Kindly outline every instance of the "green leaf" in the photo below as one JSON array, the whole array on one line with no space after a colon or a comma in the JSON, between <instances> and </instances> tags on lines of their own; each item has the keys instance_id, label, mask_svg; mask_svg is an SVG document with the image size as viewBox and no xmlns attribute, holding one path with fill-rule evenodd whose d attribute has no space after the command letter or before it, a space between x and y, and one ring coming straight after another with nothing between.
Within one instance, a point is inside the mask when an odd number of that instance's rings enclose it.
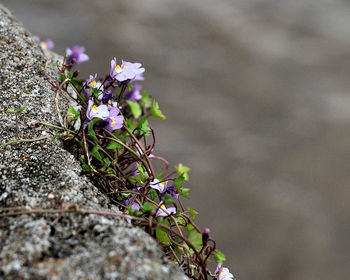
<instances>
[{"instance_id":1,"label":"green leaf","mask_svg":"<svg viewBox=\"0 0 350 280\"><path fill-rule=\"evenodd\" d=\"M92 156L100 162L102 162L102 158L99 152L98 151L98 145L95 145L92 150L91 153Z\"/></svg>"},{"instance_id":2,"label":"green leaf","mask_svg":"<svg viewBox=\"0 0 350 280\"><path fill-rule=\"evenodd\" d=\"M152 103L152 102L146 91L142 91L142 95L141 102L142 103L144 107L151 107Z\"/></svg>"},{"instance_id":3,"label":"green leaf","mask_svg":"<svg viewBox=\"0 0 350 280\"><path fill-rule=\"evenodd\" d=\"M200 251L202 247L202 234L198 233L197 231L193 229L194 230L189 231L188 236L187 238L190 243L194 246L197 251Z\"/></svg>"},{"instance_id":4,"label":"green leaf","mask_svg":"<svg viewBox=\"0 0 350 280\"><path fill-rule=\"evenodd\" d=\"M151 200L154 200L157 196L156 190L152 189L149 193Z\"/></svg>"},{"instance_id":5,"label":"green leaf","mask_svg":"<svg viewBox=\"0 0 350 280\"><path fill-rule=\"evenodd\" d=\"M177 221L180 226L185 226L186 224L186 222L184 218L183 217L179 217L178 216Z\"/></svg>"},{"instance_id":6,"label":"green leaf","mask_svg":"<svg viewBox=\"0 0 350 280\"><path fill-rule=\"evenodd\" d=\"M194 252L187 244L183 244L182 247L190 254L188 255L193 255L194 253Z\"/></svg>"},{"instance_id":7,"label":"green leaf","mask_svg":"<svg viewBox=\"0 0 350 280\"><path fill-rule=\"evenodd\" d=\"M156 237L160 243L166 246L169 246L171 242L166 230L165 229L160 227L156 227Z\"/></svg>"},{"instance_id":8,"label":"green leaf","mask_svg":"<svg viewBox=\"0 0 350 280\"><path fill-rule=\"evenodd\" d=\"M104 169L108 168L111 162L109 158L107 157L106 156L103 160L105 164L104 163L103 169Z\"/></svg>"},{"instance_id":9,"label":"green leaf","mask_svg":"<svg viewBox=\"0 0 350 280\"><path fill-rule=\"evenodd\" d=\"M83 102L87 101L86 100L86 97L84 93L83 93L79 95L79 99Z\"/></svg>"},{"instance_id":10,"label":"green leaf","mask_svg":"<svg viewBox=\"0 0 350 280\"><path fill-rule=\"evenodd\" d=\"M106 149L110 150L117 149L123 149L123 147L121 145L114 141L110 141L106 148Z\"/></svg>"},{"instance_id":11,"label":"green leaf","mask_svg":"<svg viewBox=\"0 0 350 280\"><path fill-rule=\"evenodd\" d=\"M186 228L188 231L189 233L189 231L193 231L194 230L194 226L190 224L188 224Z\"/></svg>"},{"instance_id":12,"label":"green leaf","mask_svg":"<svg viewBox=\"0 0 350 280\"><path fill-rule=\"evenodd\" d=\"M88 164L84 163L83 162L81 166L83 171L85 172L89 172L90 170L90 166L89 168Z\"/></svg>"},{"instance_id":13,"label":"green leaf","mask_svg":"<svg viewBox=\"0 0 350 280\"><path fill-rule=\"evenodd\" d=\"M144 181L149 177L147 172L146 171L146 170L143 165L139 164L137 165L137 169L140 175L139 178L140 176L141 181Z\"/></svg>"},{"instance_id":14,"label":"green leaf","mask_svg":"<svg viewBox=\"0 0 350 280\"><path fill-rule=\"evenodd\" d=\"M155 205L151 204L151 203L147 201L141 206L141 210L145 212L151 212L155 207Z\"/></svg>"},{"instance_id":15,"label":"green leaf","mask_svg":"<svg viewBox=\"0 0 350 280\"><path fill-rule=\"evenodd\" d=\"M131 204L128 208L128 213L133 216L137 216L137 212L139 212L131 207L133 206Z\"/></svg>"},{"instance_id":16,"label":"green leaf","mask_svg":"<svg viewBox=\"0 0 350 280\"><path fill-rule=\"evenodd\" d=\"M98 142L98 140L96 136L96 134L93 128L94 124L98 122L99 121L101 120L96 118L92 120L91 120L89 124L88 125L88 135L96 142Z\"/></svg>"},{"instance_id":17,"label":"green leaf","mask_svg":"<svg viewBox=\"0 0 350 280\"><path fill-rule=\"evenodd\" d=\"M182 175L179 176L179 177L174 180L174 183L176 187L178 190L182 188L182 185L184 180L184 176Z\"/></svg>"},{"instance_id":18,"label":"green leaf","mask_svg":"<svg viewBox=\"0 0 350 280\"><path fill-rule=\"evenodd\" d=\"M57 60L55 63L55 66L59 66L60 65L60 61Z\"/></svg>"},{"instance_id":19,"label":"green leaf","mask_svg":"<svg viewBox=\"0 0 350 280\"><path fill-rule=\"evenodd\" d=\"M190 189L186 188L182 188L178 190L178 193L188 199L189 199L189 193Z\"/></svg>"},{"instance_id":20,"label":"green leaf","mask_svg":"<svg viewBox=\"0 0 350 280\"><path fill-rule=\"evenodd\" d=\"M67 76L70 80L73 76L73 73L69 71L67 72Z\"/></svg>"},{"instance_id":21,"label":"green leaf","mask_svg":"<svg viewBox=\"0 0 350 280\"><path fill-rule=\"evenodd\" d=\"M15 112L18 114L22 112L25 108L26 107L21 107Z\"/></svg>"},{"instance_id":22,"label":"green leaf","mask_svg":"<svg viewBox=\"0 0 350 280\"><path fill-rule=\"evenodd\" d=\"M165 194L163 201L164 201L164 204L168 204L172 203L172 199L170 195L169 194Z\"/></svg>"},{"instance_id":23,"label":"green leaf","mask_svg":"<svg viewBox=\"0 0 350 280\"><path fill-rule=\"evenodd\" d=\"M68 123L72 123L70 122L77 120L77 118L78 118L80 114L71 106L70 106L67 111L67 117Z\"/></svg>"},{"instance_id":24,"label":"green leaf","mask_svg":"<svg viewBox=\"0 0 350 280\"><path fill-rule=\"evenodd\" d=\"M124 143L126 143L126 139L120 135L118 130L115 130L113 133L113 135Z\"/></svg>"},{"instance_id":25,"label":"green leaf","mask_svg":"<svg viewBox=\"0 0 350 280\"><path fill-rule=\"evenodd\" d=\"M169 218L165 217L158 217L158 222L165 225L169 227L171 226L171 223L169 222Z\"/></svg>"},{"instance_id":26,"label":"green leaf","mask_svg":"<svg viewBox=\"0 0 350 280\"><path fill-rule=\"evenodd\" d=\"M111 168L107 168L107 170L106 170L108 174L112 174L116 175L116 171L115 170Z\"/></svg>"},{"instance_id":27,"label":"green leaf","mask_svg":"<svg viewBox=\"0 0 350 280\"><path fill-rule=\"evenodd\" d=\"M179 165L175 167L175 169L177 173L177 174L182 175L184 176L184 180L187 181L189 180L189 176L188 173L190 169L189 167L185 166L184 165L180 163Z\"/></svg>"},{"instance_id":28,"label":"green leaf","mask_svg":"<svg viewBox=\"0 0 350 280\"><path fill-rule=\"evenodd\" d=\"M90 88L89 90L89 94L94 96L97 101L100 93L100 90L97 88Z\"/></svg>"},{"instance_id":29,"label":"green leaf","mask_svg":"<svg viewBox=\"0 0 350 280\"><path fill-rule=\"evenodd\" d=\"M215 262L219 263L223 263L226 259L225 255L219 251L216 251L213 256L214 256L214 258Z\"/></svg>"},{"instance_id":30,"label":"green leaf","mask_svg":"<svg viewBox=\"0 0 350 280\"><path fill-rule=\"evenodd\" d=\"M147 117L146 119L145 117L141 119L139 123L138 128L139 128L141 132L143 132L146 136L150 134L151 130L149 126L149 121L148 123Z\"/></svg>"},{"instance_id":31,"label":"green leaf","mask_svg":"<svg viewBox=\"0 0 350 280\"><path fill-rule=\"evenodd\" d=\"M15 109L14 108L10 108L5 112L8 113L12 114L16 113Z\"/></svg>"},{"instance_id":32,"label":"green leaf","mask_svg":"<svg viewBox=\"0 0 350 280\"><path fill-rule=\"evenodd\" d=\"M79 80L75 78L74 77L71 81L74 86L80 91L81 90L83 86L81 82Z\"/></svg>"},{"instance_id":33,"label":"green leaf","mask_svg":"<svg viewBox=\"0 0 350 280\"><path fill-rule=\"evenodd\" d=\"M66 78L64 74L61 74L60 77L61 82L65 81Z\"/></svg>"},{"instance_id":34,"label":"green leaf","mask_svg":"<svg viewBox=\"0 0 350 280\"><path fill-rule=\"evenodd\" d=\"M125 121L125 126L131 131L133 131L134 130L136 126L131 120L132 119L128 119L128 117Z\"/></svg>"},{"instance_id":35,"label":"green leaf","mask_svg":"<svg viewBox=\"0 0 350 280\"><path fill-rule=\"evenodd\" d=\"M195 218L198 214L198 212L191 208L188 208L189 213L193 221L194 219L195 221Z\"/></svg>"},{"instance_id":36,"label":"green leaf","mask_svg":"<svg viewBox=\"0 0 350 280\"><path fill-rule=\"evenodd\" d=\"M128 100L127 99L127 103L131 111L131 112L135 119L139 118L141 116L142 112L142 110L139 104L139 103Z\"/></svg>"},{"instance_id":37,"label":"green leaf","mask_svg":"<svg viewBox=\"0 0 350 280\"><path fill-rule=\"evenodd\" d=\"M152 105L152 107L150 111L151 115L155 117L161 118L163 120L167 119L166 118L163 114L159 108L159 105L155 100Z\"/></svg>"}]
</instances>

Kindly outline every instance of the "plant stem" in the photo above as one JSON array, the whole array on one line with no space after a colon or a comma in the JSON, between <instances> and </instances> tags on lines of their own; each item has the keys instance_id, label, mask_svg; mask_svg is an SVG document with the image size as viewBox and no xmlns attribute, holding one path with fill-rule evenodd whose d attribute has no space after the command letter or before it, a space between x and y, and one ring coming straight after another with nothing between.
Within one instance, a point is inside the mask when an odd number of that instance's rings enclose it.
<instances>
[{"instance_id":1,"label":"plant stem","mask_svg":"<svg viewBox=\"0 0 350 280\"><path fill-rule=\"evenodd\" d=\"M124 125L124 128L134 140L139 147L143 154L140 156L144 156L147 162L149 168L152 174L153 178L156 178L155 171L154 173L153 167L149 159L149 158L145 152L142 146L142 145L132 132Z\"/></svg>"},{"instance_id":2,"label":"plant stem","mask_svg":"<svg viewBox=\"0 0 350 280\"><path fill-rule=\"evenodd\" d=\"M25 142L34 142L39 141L50 138L51 136L52 135L49 135L45 136L33 139L21 139L8 142L1 145L0 144L0 149L1 149L9 145Z\"/></svg>"}]
</instances>

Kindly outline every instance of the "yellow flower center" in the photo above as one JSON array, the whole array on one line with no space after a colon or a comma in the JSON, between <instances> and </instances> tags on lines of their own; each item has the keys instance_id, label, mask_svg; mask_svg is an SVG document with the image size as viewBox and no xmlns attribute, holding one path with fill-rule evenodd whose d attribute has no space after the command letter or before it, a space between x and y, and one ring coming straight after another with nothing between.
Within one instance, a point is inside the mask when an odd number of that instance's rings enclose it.
<instances>
[{"instance_id":1,"label":"yellow flower center","mask_svg":"<svg viewBox=\"0 0 350 280\"><path fill-rule=\"evenodd\" d=\"M92 108L93 111L97 112L98 110L97 106L95 105L93 105Z\"/></svg>"},{"instance_id":2,"label":"yellow flower center","mask_svg":"<svg viewBox=\"0 0 350 280\"><path fill-rule=\"evenodd\" d=\"M112 100L108 100L108 104L111 104L112 102Z\"/></svg>"},{"instance_id":3,"label":"yellow flower center","mask_svg":"<svg viewBox=\"0 0 350 280\"><path fill-rule=\"evenodd\" d=\"M121 73L122 72L122 68L126 68L127 66L128 65L124 65L121 67L120 65L116 65L115 67L115 71L118 73Z\"/></svg>"},{"instance_id":4,"label":"yellow flower center","mask_svg":"<svg viewBox=\"0 0 350 280\"><path fill-rule=\"evenodd\" d=\"M114 117L109 118L112 120L111 124L110 124L113 128L115 125L115 121Z\"/></svg>"},{"instance_id":5,"label":"yellow flower center","mask_svg":"<svg viewBox=\"0 0 350 280\"><path fill-rule=\"evenodd\" d=\"M122 70L120 66L121 65L116 65L115 67L115 71L118 73L122 72Z\"/></svg>"},{"instance_id":6,"label":"yellow flower center","mask_svg":"<svg viewBox=\"0 0 350 280\"><path fill-rule=\"evenodd\" d=\"M90 85L88 86L92 87L96 86L96 81L94 80L88 84Z\"/></svg>"},{"instance_id":7,"label":"yellow flower center","mask_svg":"<svg viewBox=\"0 0 350 280\"><path fill-rule=\"evenodd\" d=\"M160 185L165 186L165 182L161 182Z\"/></svg>"},{"instance_id":8,"label":"yellow flower center","mask_svg":"<svg viewBox=\"0 0 350 280\"><path fill-rule=\"evenodd\" d=\"M166 210L166 208L164 204L163 203L160 207L161 209Z\"/></svg>"},{"instance_id":9,"label":"yellow flower center","mask_svg":"<svg viewBox=\"0 0 350 280\"><path fill-rule=\"evenodd\" d=\"M40 42L40 46L44 49L48 48L47 47L47 43L45 42Z\"/></svg>"}]
</instances>

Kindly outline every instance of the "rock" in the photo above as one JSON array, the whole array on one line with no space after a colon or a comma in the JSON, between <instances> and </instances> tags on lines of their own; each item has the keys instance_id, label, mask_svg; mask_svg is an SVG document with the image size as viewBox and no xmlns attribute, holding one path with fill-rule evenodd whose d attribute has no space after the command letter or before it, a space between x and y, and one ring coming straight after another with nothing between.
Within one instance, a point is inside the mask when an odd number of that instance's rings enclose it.
<instances>
[{"instance_id":1,"label":"rock","mask_svg":"<svg viewBox=\"0 0 350 280\"><path fill-rule=\"evenodd\" d=\"M51 224L59 215L23 215L0 218L0 279L188 279L179 269L163 258L162 253L156 242L149 235L130 225L122 219L102 216L65 213L57 223ZM52 208L63 204L77 204L80 208L114 212L120 212L99 190L84 177L80 175L80 165L74 157L64 149L62 143L58 140L52 141L45 139L40 141L15 144L2 148L0 154L0 207ZM1 144L16 139L16 116L4 112L10 108L26 107L18 117L19 138L33 139L57 133L54 129L41 125L34 125L38 121L59 125L55 107L55 94L50 85L45 79L57 80L59 75L54 63L58 56L53 54L50 59L42 50L32 36L11 14L7 9L0 5L0 126ZM62 110L67 107L67 101L61 99Z\"/></svg>"}]
</instances>

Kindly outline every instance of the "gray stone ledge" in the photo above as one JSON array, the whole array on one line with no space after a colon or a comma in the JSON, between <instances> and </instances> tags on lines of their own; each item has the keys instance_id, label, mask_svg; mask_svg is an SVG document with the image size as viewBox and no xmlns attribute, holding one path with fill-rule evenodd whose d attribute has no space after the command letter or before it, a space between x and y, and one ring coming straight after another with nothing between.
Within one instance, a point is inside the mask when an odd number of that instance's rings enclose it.
<instances>
[{"instance_id":1,"label":"gray stone ledge","mask_svg":"<svg viewBox=\"0 0 350 280\"><path fill-rule=\"evenodd\" d=\"M50 225L57 216L51 215L29 215L0 218L0 279L187 279L178 267L163 259L161 250L153 239L142 231L127 224L124 220L94 215L65 214L54 227ZM8 146L0 151L0 207L18 207L22 206L47 208L55 206L61 202L78 204L80 208L118 212L117 208L109 203L108 199L84 177L80 176L80 164L63 147L61 141L44 141L19 144ZM55 108L55 94L44 77L58 80L58 72L53 64L56 54L45 70L45 65L49 58L41 49L30 34L11 14L7 9L0 5L0 144L16 138L16 127L15 116L4 113L9 107L25 106L24 114L31 119L54 124L58 124ZM43 126L30 126L34 122L20 117L19 121L20 137L35 138L47 135L51 129ZM62 106L67 108L67 101L61 100Z\"/></svg>"}]
</instances>

